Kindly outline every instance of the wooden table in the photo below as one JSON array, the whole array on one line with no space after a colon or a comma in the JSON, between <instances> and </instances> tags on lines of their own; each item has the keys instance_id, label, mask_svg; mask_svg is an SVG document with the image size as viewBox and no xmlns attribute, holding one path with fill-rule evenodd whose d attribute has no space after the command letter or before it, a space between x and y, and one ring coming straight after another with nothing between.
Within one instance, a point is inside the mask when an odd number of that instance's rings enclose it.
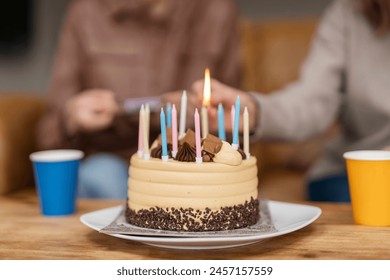
<instances>
[{"instance_id":1,"label":"wooden table","mask_svg":"<svg viewBox=\"0 0 390 280\"><path fill-rule=\"evenodd\" d=\"M323 212L319 219L312 224L298 231L247 246L225 249L201 250L180 250L159 248L128 240L120 239L97 232L83 225L79 219L81 215L93 211L123 204L121 200L79 200L77 214L66 217L45 217L40 214L38 202L35 192L30 190L0 198L0 259L119 259L126 260L159 259L178 260L199 259L252 259L288 260L295 259L390 259L390 227L371 227L354 225L352 217L350 204L314 203L304 202L300 203L319 206Z\"/></svg>"}]
</instances>

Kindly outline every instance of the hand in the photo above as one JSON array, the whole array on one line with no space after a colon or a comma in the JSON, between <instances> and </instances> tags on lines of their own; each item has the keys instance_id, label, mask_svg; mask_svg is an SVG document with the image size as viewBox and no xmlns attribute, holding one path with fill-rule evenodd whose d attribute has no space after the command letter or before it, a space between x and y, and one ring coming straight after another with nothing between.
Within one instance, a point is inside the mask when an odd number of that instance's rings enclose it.
<instances>
[{"instance_id":1,"label":"hand","mask_svg":"<svg viewBox=\"0 0 390 280\"><path fill-rule=\"evenodd\" d=\"M243 108L247 107L249 114L249 128L252 132L256 125L256 117L258 113L257 110L256 102L252 96L248 93L232 87L226 85L214 79L211 79L211 96L210 107L208 108L209 118L209 127L210 131L216 132L218 129L218 116L217 112L218 108L218 104L222 104L224 108L225 112L225 118L224 122L226 131L231 133L232 129L232 126L230 113L232 105L234 106L238 95L240 97L241 109L240 111L242 119ZM196 81L193 85L192 88L200 103L202 99L203 93L204 79ZM240 130L242 130L242 121L240 123Z\"/></svg>"},{"instance_id":2,"label":"hand","mask_svg":"<svg viewBox=\"0 0 390 280\"><path fill-rule=\"evenodd\" d=\"M75 133L77 131L83 131L90 132L104 129L110 126L116 114L119 110L119 107L115 99L114 93L108 90L98 89L93 89L84 91L70 99L65 105L66 123L67 130L69 134Z\"/></svg>"}]
</instances>

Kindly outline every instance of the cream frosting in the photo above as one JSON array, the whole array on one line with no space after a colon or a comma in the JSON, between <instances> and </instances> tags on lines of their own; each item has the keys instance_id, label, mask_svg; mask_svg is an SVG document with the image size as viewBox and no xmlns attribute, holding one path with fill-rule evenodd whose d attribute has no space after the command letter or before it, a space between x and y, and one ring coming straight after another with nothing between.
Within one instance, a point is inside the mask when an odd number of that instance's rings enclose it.
<instances>
[{"instance_id":1,"label":"cream frosting","mask_svg":"<svg viewBox=\"0 0 390 280\"><path fill-rule=\"evenodd\" d=\"M242 157L238 151L233 148L230 144L224 141L222 141L222 146L221 150L217 153L216 153L214 158L213 159L214 162L219 163L230 165L234 165L235 166L241 164L242 160Z\"/></svg>"},{"instance_id":2,"label":"cream frosting","mask_svg":"<svg viewBox=\"0 0 390 280\"><path fill-rule=\"evenodd\" d=\"M209 208L216 211L222 207L242 204L258 196L257 186L258 184L256 158L252 157L247 160L242 160L240 154L233 149L231 151L224 143L221 150L220 162L214 162L198 164L193 162L179 162L171 159L167 162L163 162L159 159L153 159L145 160L134 155L131 159L129 174L128 207L136 211L143 209L149 209L154 207L167 208L185 208L202 209Z\"/></svg>"}]
</instances>

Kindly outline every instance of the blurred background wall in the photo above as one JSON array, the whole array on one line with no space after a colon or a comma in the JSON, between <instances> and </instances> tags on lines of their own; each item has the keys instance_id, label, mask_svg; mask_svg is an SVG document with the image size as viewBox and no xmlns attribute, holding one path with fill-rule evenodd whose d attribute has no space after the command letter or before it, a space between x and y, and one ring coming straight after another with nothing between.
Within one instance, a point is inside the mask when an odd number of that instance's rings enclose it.
<instances>
[{"instance_id":1,"label":"blurred background wall","mask_svg":"<svg viewBox=\"0 0 390 280\"><path fill-rule=\"evenodd\" d=\"M25 46L14 53L9 53L1 48L0 59L0 92L10 92L27 91L37 95L44 95L48 86L54 56L62 20L68 4L71 0L25 0L31 7L31 35ZM330 0L235 0L240 11L242 17L257 21L276 20L281 18L312 17L316 17L320 15ZM0 25L7 24L7 20L12 16L9 10L3 7L0 13ZM18 2L23 0L7 1L5 2L13 3ZM15 8L10 5L10 9Z\"/></svg>"}]
</instances>

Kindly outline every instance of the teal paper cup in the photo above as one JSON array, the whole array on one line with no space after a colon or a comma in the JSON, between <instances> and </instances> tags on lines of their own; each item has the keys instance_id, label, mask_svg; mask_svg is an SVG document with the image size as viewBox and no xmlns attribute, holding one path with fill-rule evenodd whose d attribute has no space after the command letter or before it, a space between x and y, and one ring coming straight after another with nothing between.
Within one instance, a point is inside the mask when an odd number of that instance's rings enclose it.
<instances>
[{"instance_id":1,"label":"teal paper cup","mask_svg":"<svg viewBox=\"0 0 390 280\"><path fill-rule=\"evenodd\" d=\"M69 215L75 213L76 205L77 188L79 164L84 155L83 151L75 150L48 150L32 153L30 156L33 166L36 185L42 214L48 216L56 216Z\"/></svg>"}]
</instances>

